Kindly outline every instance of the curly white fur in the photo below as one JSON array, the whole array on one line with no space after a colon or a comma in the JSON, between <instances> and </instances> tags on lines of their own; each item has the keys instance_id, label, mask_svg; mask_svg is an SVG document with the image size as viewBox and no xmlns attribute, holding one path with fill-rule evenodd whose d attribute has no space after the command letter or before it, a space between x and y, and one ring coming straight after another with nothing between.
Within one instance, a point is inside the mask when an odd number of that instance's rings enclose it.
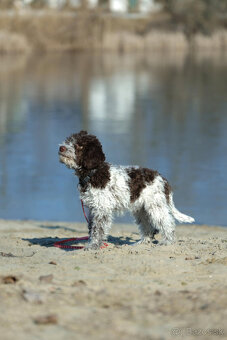
<instances>
[{"instance_id":1,"label":"curly white fur","mask_svg":"<svg viewBox=\"0 0 227 340\"><path fill-rule=\"evenodd\" d=\"M97 249L102 245L103 241L107 239L111 226L113 218L115 214L122 214L127 210L131 212L134 217L136 222L139 226L141 237L140 243L154 238L155 233L160 232L163 237L162 244L169 244L174 242L175 238L175 220L182 222L192 223L195 219L179 212L174 205L172 192L169 193L169 198L166 197L165 188L166 181L158 172L152 182L146 182L146 184L139 194L138 198L134 200L131 199L131 192L129 171L132 169L140 169L137 167L132 167L116 166L109 164L109 173L110 177L104 188L94 187L89 181L86 185L86 190L79 185L80 197L89 209L89 222L88 226L90 234L90 240L87 249ZM76 138L69 141L68 138L60 147L59 156L61 162L65 164L70 168L75 169L77 174L80 169L75 151Z\"/></svg>"}]
</instances>

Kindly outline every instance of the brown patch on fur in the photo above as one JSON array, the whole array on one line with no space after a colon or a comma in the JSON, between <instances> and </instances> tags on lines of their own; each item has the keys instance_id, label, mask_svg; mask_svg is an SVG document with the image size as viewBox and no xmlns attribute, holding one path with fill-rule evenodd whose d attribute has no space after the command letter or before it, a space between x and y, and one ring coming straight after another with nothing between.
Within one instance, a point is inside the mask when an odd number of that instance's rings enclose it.
<instances>
[{"instance_id":1,"label":"brown patch on fur","mask_svg":"<svg viewBox=\"0 0 227 340\"><path fill-rule=\"evenodd\" d=\"M86 130L79 133L73 135L68 138L68 141L73 141L74 143L75 152L77 157L77 164L81 167L88 170L95 169L101 166L105 160L105 156L103 152L101 143L99 141L96 136L87 134Z\"/></svg>"},{"instance_id":2,"label":"brown patch on fur","mask_svg":"<svg viewBox=\"0 0 227 340\"><path fill-rule=\"evenodd\" d=\"M96 171L94 174L93 173L92 175L90 170L82 169L78 170L76 174L79 178L80 179L82 180L88 176L90 177L89 183L94 187L97 188L104 189L109 181L110 179L110 170L109 172L110 167L108 163L104 162ZM86 189L87 185L86 185L80 189L82 189L82 191L86 191Z\"/></svg>"},{"instance_id":3,"label":"brown patch on fur","mask_svg":"<svg viewBox=\"0 0 227 340\"><path fill-rule=\"evenodd\" d=\"M147 168L131 168L126 170L130 178L129 184L130 190L130 196L131 202L133 202L137 199L138 199L142 190L146 187L146 183L151 183L159 174L158 172Z\"/></svg>"},{"instance_id":4,"label":"brown patch on fur","mask_svg":"<svg viewBox=\"0 0 227 340\"><path fill-rule=\"evenodd\" d=\"M169 204L169 196L171 192L171 187L166 179L159 174L158 171L146 168L133 168L128 169L127 172L130 178L129 184L130 190L130 196L131 202L133 202L137 199L138 199L142 191L146 186L147 183L152 183L154 180L158 175L162 177L164 182L164 193L167 201Z\"/></svg>"},{"instance_id":5,"label":"brown patch on fur","mask_svg":"<svg viewBox=\"0 0 227 340\"><path fill-rule=\"evenodd\" d=\"M109 164L105 162L105 156L103 152L101 143L96 136L88 134L86 131L80 131L80 133L74 134L70 136L67 140L68 142L72 142L74 145L77 163L80 168L76 173L82 183L85 178L89 177L89 183L94 187L103 189L106 185L110 179L110 168ZM81 189L85 191L87 185L84 185L84 188Z\"/></svg>"},{"instance_id":6,"label":"brown patch on fur","mask_svg":"<svg viewBox=\"0 0 227 340\"><path fill-rule=\"evenodd\" d=\"M170 195L170 194L172 190L172 189L166 178L162 177L164 181L164 192L166 197L167 203L169 203Z\"/></svg>"}]
</instances>

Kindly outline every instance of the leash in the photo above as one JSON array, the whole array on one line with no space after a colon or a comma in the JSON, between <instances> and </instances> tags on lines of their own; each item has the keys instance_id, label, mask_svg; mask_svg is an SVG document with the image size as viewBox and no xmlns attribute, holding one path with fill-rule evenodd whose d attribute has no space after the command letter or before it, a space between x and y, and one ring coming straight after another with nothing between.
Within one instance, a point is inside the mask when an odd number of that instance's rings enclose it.
<instances>
[{"instance_id":1,"label":"leash","mask_svg":"<svg viewBox=\"0 0 227 340\"><path fill-rule=\"evenodd\" d=\"M89 222L85 212L83 200L81 198L81 204L84 216L87 222L88 224Z\"/></svg>"},{"instance_id":2,"label":"leash","mask_svg":"<svg viewBox=\"0 0 227 340\"><path fill-rule=\"evenodd\" d=\"M65 245L64 243L72 242L73 241L75 242L84 240L88 240L89 238L89 236L85 236L83 237L71 238L55 242L54 244L54 248L55 247L63 249L72 249L70 250L77 249L82 249L85 247L83 246L75 246ZM81 204L84 216L87 222L88 223L89 223L88 219L86 215L84 207L84 204L81 198ZM107 243L103 243L103 246L99 247L102 249L107 247L108 245Z\"/></svg>"}]
</instances>

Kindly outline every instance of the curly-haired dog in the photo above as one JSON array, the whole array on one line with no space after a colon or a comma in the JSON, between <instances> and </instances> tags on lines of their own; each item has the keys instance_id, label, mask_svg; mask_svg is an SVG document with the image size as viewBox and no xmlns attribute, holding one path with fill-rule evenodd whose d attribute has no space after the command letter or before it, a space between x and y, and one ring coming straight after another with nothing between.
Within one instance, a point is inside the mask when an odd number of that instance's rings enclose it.
<instances>
[{"instance_id":1,"label":"curly-haired dog","mask_svg":"<svg viewBox=\"0 0 227 340\"><path fill-rule=\"evenodd\" d=\"M75 170L75 174L79 177L79 185L80 197L89 209L89 222L88 226L90 238L87 249L98 249L107 238L111 225L114 213L121 213L127 209L132 213L139 227L141 238L140 243L152 239L157 232L161 232L164 244L173 243L175 238L175 221L192 223L195 219L179 212L175 207L173 201L173 197L171 188L167 180L156 171L150 169L133 166L114 166L106 162L101 143L99 141L96 136L88 134L86 131L82 131L69 137L59 146L59 160L71 169Z\"/></svg>"}]
</instances>

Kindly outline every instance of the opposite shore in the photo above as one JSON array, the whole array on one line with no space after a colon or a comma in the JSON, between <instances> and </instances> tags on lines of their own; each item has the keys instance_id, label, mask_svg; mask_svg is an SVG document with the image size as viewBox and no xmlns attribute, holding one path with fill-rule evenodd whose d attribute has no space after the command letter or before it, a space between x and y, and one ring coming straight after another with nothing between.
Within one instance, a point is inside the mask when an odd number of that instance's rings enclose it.
<instances>
[{"instance_id":1,"label":"opposite shore","mask_svg":"<svg viewBox=\"0 0 227 340\"><path fill-rule=\"evenodd\" d=\"M223 28L219 28L208 35L197 33L189 39L181 30L173 27L168 16L162 13L154 15L130 18L122 16L104 15L97 12L81 12L37 11L21 12L13 11L9 12L5 11L1 11L0 20L0 54L38 52L38 53L50 51L59 52L93 51L130 52L143 52L147 53L158 52L186 52L190 51L201 52L208 51L227 52L227 30Z\"/></svg>"}]
</instances>

